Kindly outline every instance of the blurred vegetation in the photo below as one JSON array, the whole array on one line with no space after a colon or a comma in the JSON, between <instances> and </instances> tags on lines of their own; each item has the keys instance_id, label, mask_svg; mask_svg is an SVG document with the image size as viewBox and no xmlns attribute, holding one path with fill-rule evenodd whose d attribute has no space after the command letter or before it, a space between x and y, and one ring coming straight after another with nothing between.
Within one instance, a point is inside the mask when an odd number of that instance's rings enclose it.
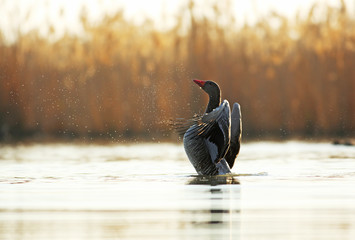
<instances>
[{"instance_id":1,"label":"blurred vegetation","mask_svg":"<svg viewBox=\"0 0 355 240\"><path fill-rule=\"evenodd\" d=\"M244 137L304 137L355 136L355 20L348 16L344 2L340 1L340 8L329 8L322 18L314 20L315 5L308 13L308 17L291 19L272 13L255 24L236 27L235 20L227 1L217 1L209 6L213 14L208 17L197 11L194 1L190 1L177 14L175 27L165 31L157 30L149 20L139 26L125 20L122 10L104 18L98 24L91 24L84 10L80 20L87 34L83 38L65 35L54 42L40 36L36 30L26 34L19 33L17 41L11 44L4 42L4 33L0 33L0 134L2 139L16 139L30 136L61 137L92 139L99 137L109 137L117 141L137 137L174 139L165 120L181 117L189 118L195 113L203 113L208 97L190 79L195 78L216 80L222 89L222 96L231 102L238 102L242 105Z\"/></svg>"}]
</instances>

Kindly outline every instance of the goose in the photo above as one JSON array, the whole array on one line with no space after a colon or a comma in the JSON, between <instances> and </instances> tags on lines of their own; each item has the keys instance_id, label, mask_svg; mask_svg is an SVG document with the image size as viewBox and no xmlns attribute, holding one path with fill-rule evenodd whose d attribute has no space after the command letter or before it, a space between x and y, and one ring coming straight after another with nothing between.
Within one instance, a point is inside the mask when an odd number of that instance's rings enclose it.
<instances>
[{"instance_id":1,"label":"goose","mask_svg":"<svg viewBox=\"0 0 355 240\"><path fill-rule=\"evenodd\" d=\"M231 113L229 102L226 100L221 101L221 92L220 88L216 82L208 80L202 80L194 79L193 81L204 91L209 95L209 101L205 113L201 116L197 116L190 120L188 128L183 136L183 143L185 151L189 160L199 175L224 175L230 173L240 149L242 129L241 108L238 103L234 103L232 112Z\"/></svg>"}]
</instances>

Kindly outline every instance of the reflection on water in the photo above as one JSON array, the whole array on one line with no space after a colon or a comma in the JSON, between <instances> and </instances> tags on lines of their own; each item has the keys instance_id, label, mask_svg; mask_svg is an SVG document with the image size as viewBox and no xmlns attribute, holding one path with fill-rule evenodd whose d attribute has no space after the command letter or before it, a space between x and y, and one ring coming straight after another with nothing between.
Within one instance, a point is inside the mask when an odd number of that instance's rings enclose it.
<instances>
[{"instance_id":1,"label":"reflection on water","mask_svg":"<svg viewBox=\"0 0 355 240\"><path fill-rule=\"evenodd\" d=\"M193 199L194 203L189 203L191 204L188 211L182 211L181 223L186 225L179 230L178 236L183 237L183 235L187 239L240 239L240 186L236 185L231 185L227 186L221 185L214 185L207 184L202 188L197 188L201 185L200 181L197 186L187 186L186 191L186 196Z\"/></svg>"},{"instance_id":2,"label":"reflection on water","mask_svg":"<svg viewBox=\"0 0 355 240\"><path fill-rule=\"evenodd\" d=\"M228 184L240 184L240 183L235 177L226 175L227 176L195 176L192 180L188 181L188 184L193 185L209 185L214 186Z\"/></svg>"},{"instance_id":3,"label":"reflection on water","mask_svg":"<svg viewBox=\"0 0 355 240\"><path fill-rule=\"evenodd\" d=\"M355 155L354 148L327 144L314 144L298 142L289 143L259 143L244 144L233 175L212 177L196 176L192 167L186 158L181 145L164 144L116 145L107 146L95 145L70 145L56 144L21 146L0 146L0 239L187 239L354 239L355 235Z\"/></svg>"},{"instance_id":4,"label":"reflection on water","mask_svg":"<svg viewBox=\"0 0 355 240\"><path fill-rule=\"evenodd\" d=\"M48 208L39 206L34 202L24 209L20 209L21 203L17 204L18 208L2 209L0 213L0 233L1 239L123 239L233 239L239 239L240 227L240 187L236 185L225 186L217 185L190 185L172 186L166 184L150 182L150 185L146 182L141 185L124 186L119 183L105 190L111 194L104 193L100 195L100 190L88 189L81 190L77 189L75 193L67 189L63 189L59 192L53 191L46 193L46 189L38 189L31 193L18 189L16 201L38 201L38 204L45 204L50 198L52 205ZM37 192L43 197L30 197ZM55 198L62 198L63 201L55 203ZM76 201L80 202L83 206L78 206ZM65 198L60 194L68 194ZM105 204L111 205L105 209Z\"/></svg>"},{"instance_id":5,"label":"reflection on water","mask_svg":"<svg viewBox=\"0 0 355 240\"><path fill-rule=\"evenodd\" d=\"M202 227L209 233L207 239L239 239L240 233L240 189L239 182L234 176L196 176L187 182L190 185L201 185L208 186L204 196L209 199L210 203L206 210L198 211L194 210L190 211L200 220L190 222L198 227ZM201 219L200 216L202 212L210 216L208 219ZM197 191L194 188L193 191Z\"/></svg>"}]
</instances>

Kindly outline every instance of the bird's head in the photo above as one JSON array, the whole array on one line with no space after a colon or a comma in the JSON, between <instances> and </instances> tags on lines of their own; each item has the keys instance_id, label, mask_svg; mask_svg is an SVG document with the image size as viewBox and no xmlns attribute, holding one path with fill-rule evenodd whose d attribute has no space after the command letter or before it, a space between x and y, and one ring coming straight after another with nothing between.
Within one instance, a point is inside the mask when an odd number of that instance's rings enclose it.
<instances>
[{"instance_id":1,"label":"bird's head","mask_svg":"<svg viewBox=\"0 0 355 240\"><path fill-rule=\"evenodd\" d=\"M208 81L194 79L193 81L199 86L211 97L218 97L219 99L220 93L220 89L217 83L213 82L214 81L206 80Z\"/></svg>"}]
</instances>

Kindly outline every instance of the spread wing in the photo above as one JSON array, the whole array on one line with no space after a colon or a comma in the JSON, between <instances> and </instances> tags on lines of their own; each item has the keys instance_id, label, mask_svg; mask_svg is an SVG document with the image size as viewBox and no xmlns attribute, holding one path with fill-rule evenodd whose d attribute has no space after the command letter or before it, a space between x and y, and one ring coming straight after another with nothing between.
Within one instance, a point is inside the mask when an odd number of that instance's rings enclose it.
<instances>
[{"instance_id":1,"label":"spread wing","mask_svg":"<svg viewBox=\"0 0 355 240\"><path fill-rule=\"evenodd\" d=\"M169 120L169 124L170 128L171 129L175 130L179 135L181 137L185 136L184 135L190 127L197 123L201 120L201 116L195 115L194 116L192 119L178 118L174 120Z\"/></svg>"},{"instance_id":2,"label":"spread wing","mask_svg":"<svg viewBox=\"0 0 355 240\"><path fill-rule=\"evenodd\" d=\"M231 133L230 146L228 151L225 156L225 158L230 168L232 168L235 162L236 157L239 153L241 140L242 130L242 126L241 109L239 104L234 102L231 117Z\"/></svg>"},{"instance_id":3,"label":"spread wing","mask_svg":"<svg viewBox=\"0 0 355 240\"><path fill-rule=\"evenodd\" d=\"M229 147L231 134L230 130L231 122L230 109L228 101L224 100L219 107L215 108L214 110L199 117L197 117L193 120L194 124L186 134L189 134L189 138L199 137L204 139L206 146L211 157L212 162L216 164L224 157Z\"/></svg>"}]
</instances>

